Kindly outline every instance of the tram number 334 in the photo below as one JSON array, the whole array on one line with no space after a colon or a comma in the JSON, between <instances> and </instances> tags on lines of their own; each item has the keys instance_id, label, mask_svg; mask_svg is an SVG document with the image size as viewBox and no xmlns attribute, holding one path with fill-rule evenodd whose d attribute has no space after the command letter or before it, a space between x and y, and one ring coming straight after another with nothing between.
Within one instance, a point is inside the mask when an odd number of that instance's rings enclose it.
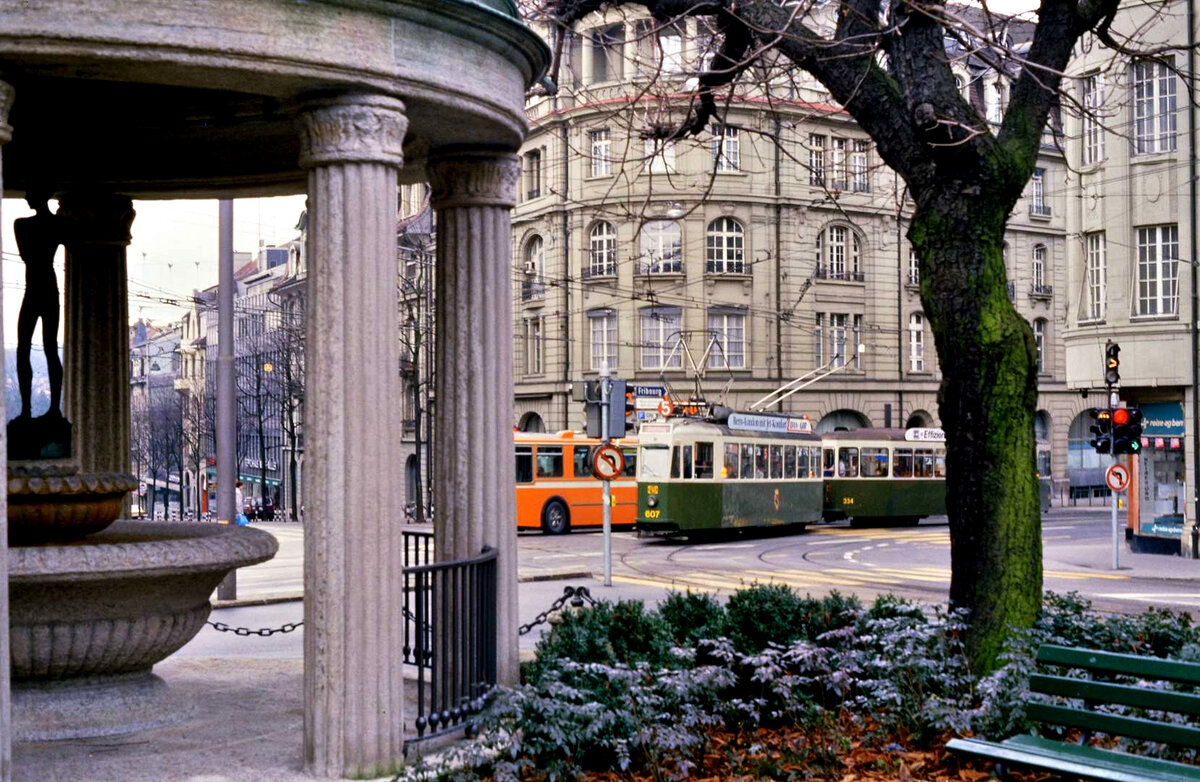
<instances>
[{"instance_id":1,"label":"tram number 334","mask_svg":"<svg viewBox=\"0 0 1200 782\"><path fill-rule=\"evenodd\" d=\"M844 497L842 500L842 504L845 506L850 505L854 505L855 501L854 497Z\"/></svg>"}]
</instances>

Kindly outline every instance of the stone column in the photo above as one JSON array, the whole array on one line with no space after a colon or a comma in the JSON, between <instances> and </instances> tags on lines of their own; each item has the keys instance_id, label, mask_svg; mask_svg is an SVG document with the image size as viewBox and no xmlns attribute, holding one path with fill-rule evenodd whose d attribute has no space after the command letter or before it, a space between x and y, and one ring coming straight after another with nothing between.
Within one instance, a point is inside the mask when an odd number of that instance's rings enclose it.
<instances>
[{"instance_id":1,"label":"stone column","mask_svg":"<svg viewBox=\"0 0 1200 782\"><path fill-rule=\"evenodd\" d=\"M71 236L66 253L64 292L64 387L63 412L73 425L73 454L78 457L82 473L129 473L131 469L130 442L130 380L126 249L131 239L130 230L135 213L130 199L121 195L68 193L60 199L58 214L66 220Z\"/></svg>"},{"instance_id":2,"label":"stone column","mask_svg":"<svg viewBox=\"0 0 1200 782\"><path fill-rule=\"evenodd\" d=\"M12 769L11 752L11 728L9 642L7 520L6 493L0 492L0 662L0 719L0 782L10 782ZM13 87L0 80L0 147L11 139L12 129L7 121L14 95ZM7 440L5 427L0 427L0 475L7 476ZM2 322L3 302L0 298L0 344L3 344ZM0 169L0 194L3 190L2 168ZM0 368L0 377L4 371Z\"/></svg>"},{"instance_id":3,"label":"stone column","mask_svg":"<svg viewBox=\"0 0 1200 782\"><path fill-rule=\"evenodd\" d=\"M475 557L486 544L498 551L497 674L500 684L515 684L518 679L518 638L515 495L512 449L513 403L513 351L511 215L519 169L516 155L491 152L466 152L434 159L428 167L437 222L436 321L435 330L437 381L435 428L440 445L435 449L434 492L436 556L441 560Z\"/></svg>"},{"instance_id":4,"label":"stone column","mask_svg":"<svg viewBox=\"0 0 1200 782\"><path fill-rule=\"evenodd\" d=\"M301 165L308 170L309 209L306 367L305 594L305 766L308 773L334 777L373 777L391 775L403 762L402 571L403 512L396 232L398 173L407 121L401 100L358 94L311 105L300 114Z\"/></svg>"}]
</instances>

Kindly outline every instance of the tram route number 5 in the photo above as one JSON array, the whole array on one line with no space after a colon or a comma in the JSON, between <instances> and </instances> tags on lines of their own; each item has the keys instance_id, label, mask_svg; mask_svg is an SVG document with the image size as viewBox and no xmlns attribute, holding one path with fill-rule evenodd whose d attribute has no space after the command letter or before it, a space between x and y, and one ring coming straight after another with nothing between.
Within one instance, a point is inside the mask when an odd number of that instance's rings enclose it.
<instances>
[{"instance_id":1,"label":"tram route number 5","mask_svg":"<svg viewBox=\"0 0 1200 782\"><path fill-rule=\"evenodd\" d=\"M1106 482L1108 487L1115 492L1124 492L1130 483L1130 472L1124 465L1118 464L1113 464L1106 470Z\"/></svg>"},{"instance_id":2,"label":"tram route number 5","mask_svg":"<svg viewBox=\"0 0 1200 782\"><path fill-rule=\"evenodd\" d=\"M623 453L618 447L611 445L601 445L594 452L592 461L593 473L599 480L617 480L622 474L625 467L625 461Z\"/></svg>"}]
</instances>

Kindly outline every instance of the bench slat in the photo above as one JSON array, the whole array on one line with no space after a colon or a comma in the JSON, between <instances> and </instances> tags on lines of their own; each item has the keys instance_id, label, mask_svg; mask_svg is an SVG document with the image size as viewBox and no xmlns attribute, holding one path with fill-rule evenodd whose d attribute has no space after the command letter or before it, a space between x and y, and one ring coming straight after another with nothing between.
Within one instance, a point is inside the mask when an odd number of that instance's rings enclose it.
<instances>
[{"instance_id":1,"label":"bench slat","mask_svg":"<svg viewBox=\"0 0 1200 782\"><path fill-rule=\"evenodd\" d=\"M1046 644L1040 647L1037 653L1037 663L1045 665L1056 665L1102 672L1132 675L1147 679L1166 680L1179 683L1200 685L1200 664L1136 655L1073 648Z\"/></svg>"},{"instance_id":2,"label":"bench slat","mask_svg":"<svg viewBox=\"0 0 1200 782\"><path fill-rule=\"evenodd\" d=\"M1196 695L1143 688L1132 685L1123 685L1042 674L1033 674L1030 678L1030 687L1033 692L1081 699L1109 704L1116 704L1191 715L1200 715L1200 695Z\"/></svg>"},{"instance_id":3,"label":"bench slat","mask_svg":"<svg viewBox=\"0 0 1200 782\"><path fill-rule=\"evenodd\" d=\"M1166 782L1194 782L1200 779L1200 768L1163 760L1130 755L1092 747L1086 747L1022 734L1000 743L973 739L954 739L946 744L948 750L1010 765L1042 769L1087 780L1096 780L1102 782L1146 782L1149 778Z\"/></svg>"},{"instance_id":4,"label":"bench slat","mask_svg":"<svg viewBox=\"0 0 1200 782\"><path fill-rule=\"evenodd\" d=\"M1200 729L1187 726L1169 724L1153 720L1097 712L1050 704L1033 702L1026 706L1027 717L1036 721L1102 732L1112 735L1190 747L1200 747Z\"/></svg>"}]
</instances>

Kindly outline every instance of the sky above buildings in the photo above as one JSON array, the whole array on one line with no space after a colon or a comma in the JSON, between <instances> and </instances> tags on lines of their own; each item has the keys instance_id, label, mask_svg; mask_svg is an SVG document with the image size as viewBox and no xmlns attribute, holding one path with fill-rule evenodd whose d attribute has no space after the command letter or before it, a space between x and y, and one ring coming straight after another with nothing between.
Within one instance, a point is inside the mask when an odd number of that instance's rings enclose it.
<instances>
[{"instance_id":1,"label":"sky above buildings","mask_svg":"<svg viewBox=\"0 0 1200 782\"><path fill-rule=\"evenodd\" d=\"M214 200L194 201L136 201L131 243L127 251L131 322L143 317L158 322L176 320L183 310L176 302L185 303L194 290L216 285L218 278L218 202ZM304 195L271 198L234 201L234 251L255 253L262 242L268 245L284 243L297 235L296 225L304 205ZM14 220L34 214L22 199L5 199L0 208L0 222L3 257L3 338L6 346L16 346L16 322L24 288L24 265L18 253L12 230ZM63 254L60 248L55 265L61 292L63 285ZM41 344L40 323L34 337L35 346Z\"/></svg>"}]
</instances>

